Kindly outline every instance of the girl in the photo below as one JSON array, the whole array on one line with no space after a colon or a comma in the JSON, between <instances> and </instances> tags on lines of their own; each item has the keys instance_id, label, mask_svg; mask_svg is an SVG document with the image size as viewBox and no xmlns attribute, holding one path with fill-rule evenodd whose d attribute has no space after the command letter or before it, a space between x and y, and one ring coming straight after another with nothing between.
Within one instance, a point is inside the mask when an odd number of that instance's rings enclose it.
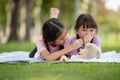
<instances>
[{"instance_id":1,"label":"girl","mask_svg":"<svg viewBox=\"0 0 120 80\"><path fill-rule=\"evenodd\" d=\"M37 53L35 53L34 58L42 58L48 61L51 61L60 59L60 56L63 61L64 59L64 57L65 57L66 60L66 57L64 56L62 55L68 54L71 51L80 47L83 43L82 39L80 39L76 40L73 44L70 45L70 39L68 35L67 36L67 31L64 27L62 23L57 19L56 15L58 15L59 11L58 9L54 8L52 8L51 11L52 18L45 22L42 28L42 36L38 39L37 44Z\"/></svg>"},{"instance_id":2,"label":"girl","mask_svg":"<svg viewBox=\"0 0 120 80\"><path fill-rule=\"evenodd\" d=\"M76 40L79 39L83 39L84 44L89 43L89 42L95 44L96 45L101 49L100 43L100 39L98 35L97 37L98 27L95 21L91 15L89 14L81 14L76 21L75 28L76 36L75 36L71 39L71 43L72 43ZM75 50L71 52L70 51L69 57L73 56L71 55L75 55L81 50L79 49L84 49L84 45L82 45L82 46Z\"/></svg>"}]
</instances>

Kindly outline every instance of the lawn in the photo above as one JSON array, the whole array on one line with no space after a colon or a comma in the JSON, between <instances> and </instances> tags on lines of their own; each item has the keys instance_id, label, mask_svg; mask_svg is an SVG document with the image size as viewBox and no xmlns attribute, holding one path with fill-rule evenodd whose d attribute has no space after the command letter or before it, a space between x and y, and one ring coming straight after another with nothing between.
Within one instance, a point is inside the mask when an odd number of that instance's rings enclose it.
<instances>
[{"instance_id":1,"label":"lawn","mask_svg":"<svg viewBox=\"0 0 120 80\"><path fill-rule=\"evenodd\" d=\"M1 52L5 52L18 51L32 51L32 50L36 45L36 44L29 42L25 41L23 42L11 42L4 44L0 44L0 54Z\"/></svg>"},{"instance_id":2,"label":"lawn","mask_svg":"<svg viewBox=\"0 0 120 80\"><path fill-rule=\"evenodd\" d=\"M21 63L15 64L0 64L0 80L63 80L61 79L66 80L120 80L120 75L119 77L120 71L120 64L118 63L52 63L46 62L48 63L36 63L30 64L26 63L20 64ZM21 50L22 51L30 51L34 48L35 44L34 43L26 42L13 42L5 44L0 44L0 52L8 52ZM117 44L113 45L108 44L106 45L102 45L102 48L103 52L115 50L118 52L120 52L120 45Z\"/></svg>"},{"instance_id":3,"label":"lawn","mask_svg":"<svg viewBox=\"0 0 120 80\"><path fill-rule=\"evenodd\" d=\"M0 67L0 80L120 80L120 75L119 77L120 71L120 64L112 63L41 63L37 64L38 63L34 64L1 64Z\"/></svg>"},{"instance_id":4,"label":"lawn","mask_svg":"<svg viewBox=\"0 0 120 80\"><path fill-rule=\"evenodd\" d=\"M108 34L110 35L101 34L100 39L101 37L101 42L102 50L103 52L107 51L111 51L114 50L118 52L120 52L120 33L118 37L117 35L117 38L115 34L111 32L111 33Z\"/></svg>"}]
</instances>

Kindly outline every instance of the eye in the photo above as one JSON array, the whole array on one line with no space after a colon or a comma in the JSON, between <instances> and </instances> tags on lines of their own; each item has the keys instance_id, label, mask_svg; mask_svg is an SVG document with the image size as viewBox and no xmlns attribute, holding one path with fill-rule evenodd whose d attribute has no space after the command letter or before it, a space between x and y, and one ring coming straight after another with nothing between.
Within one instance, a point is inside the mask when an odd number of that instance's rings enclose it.
<instances>
[{"instance_id":1,"label":"eye","mask_svg":"<svg viewBox=\"0 0 120 80\"><path fill-rule=\"evenodd\" d=\"M81 30L84 31L88 31L85 29Z\"/></svg>"},{"instance_id":2,"label":"eye","mask_svg":"<svg viewBox=\"0 0 120 80\"><path fill-rule=\"evenodd\" d=\"M59 39L62 41L64 38Z\"/></svg>"},{"instance_id":3,"label":"eye","mask_svg":"<svg viewBox=\"0 0 120 80\"><path fill-rule=\"evenodd\" d=\"M91 32L95 31L95 29L90 29L90 33Z\"/></svg>"},{"instance_id":4,"label":"eye","mask_svg":"<svg viewBox=\"0 0 120 80\"><path fill-rule=\"evenodd\" d=\"M90 30L92 32L95 30Z\"/></svg>"}]
</instances>

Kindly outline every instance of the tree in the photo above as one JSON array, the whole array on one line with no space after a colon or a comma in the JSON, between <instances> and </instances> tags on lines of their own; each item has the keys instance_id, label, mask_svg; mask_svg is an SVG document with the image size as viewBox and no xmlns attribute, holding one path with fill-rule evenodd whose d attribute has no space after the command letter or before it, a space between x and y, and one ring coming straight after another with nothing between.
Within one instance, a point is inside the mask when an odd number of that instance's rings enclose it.
<instances>
[{"instance_id":1,"label":"tree","mask_svg":"<svg viewBox=\"0 0 120 80\"><path fill-rule=\"evenodd\" d=\"M32 32L31 39L32 42L36 42L38 38L41 34L41 21L40 17L41 13L41 8L42 0L37 0L33 3L35 4L33 11L34 16L33 20L34 18L34 24L35 24L34 28Z\"/></svg>"},{"instance_id":2,"label":"tree","mask_svg":"<svg viewBox=\"0 0 120 80\"><path fill-rule=\"evenodd\" d=\"M6 0L0 0L0 43L3 43L5 41L4 38L4 34L6 26L7 16L6 17L7 13L8 1Z\"/></svg>"},{"instance_id":3,"label":"tree","mask_svg":"<svg viewBox=\"0 0 120 80\"><path fill-rule=\"evenodd\" d=\"M31 15L32 11L31 7L32 8L31 4L31 0L21 0L21 8L20 12L21 10L20 19L21 17L20 24L21 22L20 27L20 39L23 40L30 40L30 34L29 36L30 32L31 20Z\"/></svg>"},{"instance_id":4,"label":"tree","mask_svg":"<svg viewBox=\"0 0 120 80\"><path fill-rule=\"evenodd\" d=\"M69 30L69 28L70 30L75 20L74 5L73 3L76 1L72 0L43 0L41 7L41 16L42 22L43 22L50 18L50 16L49 11L51 7L55 7L60 9L59 20L60 18L61 22L63 22L65 27Z\"/></svg>"},{"instance_id":5,"label":"tree","mask_svg":"<svg viewBox=\"0 0 120 80\"><path fill-rule=\"evenodd\" d=\"M12 41L13 40L17 41L18 39L17 31L18 23L18 14L19 4L19 0L10 0L10 13L11 11L10 20L10 35L9 33L8 41Z\"/></svg>"}]
</instances>

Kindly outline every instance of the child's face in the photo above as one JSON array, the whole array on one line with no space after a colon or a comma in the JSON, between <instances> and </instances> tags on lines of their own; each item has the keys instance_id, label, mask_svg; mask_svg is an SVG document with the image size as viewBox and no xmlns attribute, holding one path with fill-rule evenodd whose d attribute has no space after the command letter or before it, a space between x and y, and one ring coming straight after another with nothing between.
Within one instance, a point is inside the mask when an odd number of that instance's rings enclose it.
<instances>
[{"instance_id":1,"label":"child's face","mask_svg":"<svg viewBox=\"0 0 120 80\"><path fill-rule=\"evenodd\" d=\"M63 45L66 39L67 34L67 30L65 29L64 28L61 34L54 42L50 42L51 45L56 46Z\"/></svg>"},{"instance_id":2,"label":"child's face","mask_svg":"<svg viewBox=\"0 0 120 80\"><path fill-rule=\"evenodd\" d=\"M83 26L81 26L77 31L76 29L76 33L82 38L86 36L87 35L91 35L93 38L96 34L96 29L92 28L83 28Z\"/></svg>"}]
</instances>

